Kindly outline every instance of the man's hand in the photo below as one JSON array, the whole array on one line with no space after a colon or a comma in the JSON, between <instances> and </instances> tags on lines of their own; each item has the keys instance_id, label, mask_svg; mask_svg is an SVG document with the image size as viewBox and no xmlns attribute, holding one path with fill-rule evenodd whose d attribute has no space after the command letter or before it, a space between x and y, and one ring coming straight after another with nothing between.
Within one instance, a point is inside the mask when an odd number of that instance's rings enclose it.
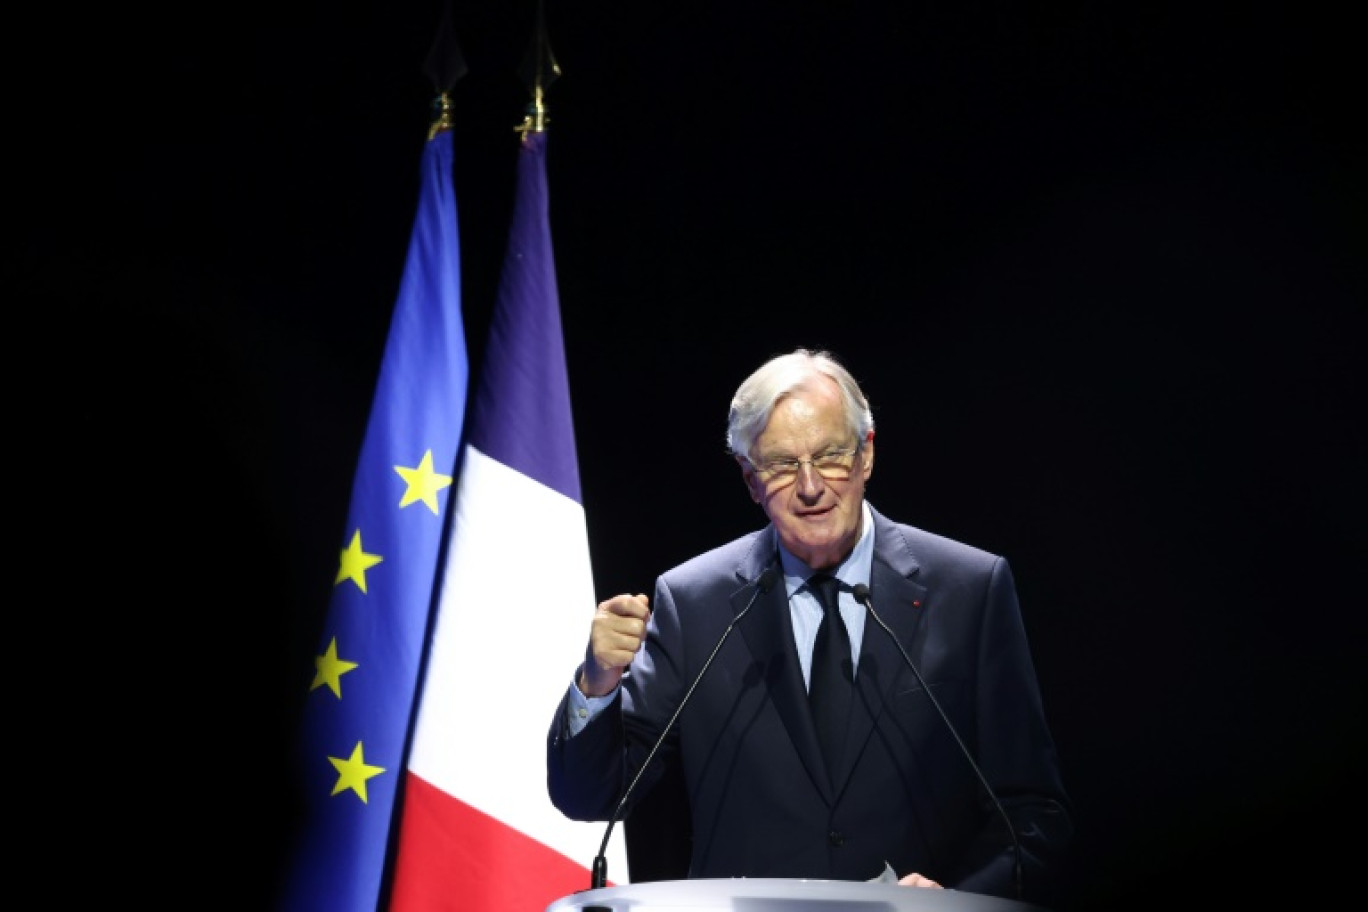
<instances>
[{"instance_id":1,"label":"man's hand","mask_svg":"<svg viewBox=\"0 0 1368 912\"><path fill-rule=\"evenodd\" d=\"M938 882L917 873L912 873L902 877L899 881L899 885L907 886L942 889L942 886Z\"/></svg>"},{"instance_id":2,"label":"man's hand","mask_svg":"<svg viewBox=\"0 0 1368 912\"><path fill-rule=\"evenodd\" d=\"M599 603L591 627L591 635L578 683L579 689L585 696L594 697L607 695L617 686L626 668L645 641L647 623L650 617L649 598L643 594L632 595L621 594Z\"/></svg>"}]
</instances>

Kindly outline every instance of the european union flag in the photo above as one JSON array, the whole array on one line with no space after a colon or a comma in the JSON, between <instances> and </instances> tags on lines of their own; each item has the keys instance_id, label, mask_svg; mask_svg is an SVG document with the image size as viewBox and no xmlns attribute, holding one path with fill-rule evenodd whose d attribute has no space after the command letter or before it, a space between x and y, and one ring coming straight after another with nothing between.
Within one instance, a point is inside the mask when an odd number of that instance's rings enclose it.
<instances>
[{"instance_id":1,"label":"european union flag","mask_svg":"<svg viewBox=\"0 0 1368 912\"><path fill-rule=\"evenodd\" d=\"M413 714L463 428L469 368L461 310L457 212L453 182L453 145L450 131L436 128L423 150L420 194L406 261L353 484L336 577L305 714L301 757L307 817L282 901L285 910L374 911L379 905Z\"/></svg>"}]
</instances>

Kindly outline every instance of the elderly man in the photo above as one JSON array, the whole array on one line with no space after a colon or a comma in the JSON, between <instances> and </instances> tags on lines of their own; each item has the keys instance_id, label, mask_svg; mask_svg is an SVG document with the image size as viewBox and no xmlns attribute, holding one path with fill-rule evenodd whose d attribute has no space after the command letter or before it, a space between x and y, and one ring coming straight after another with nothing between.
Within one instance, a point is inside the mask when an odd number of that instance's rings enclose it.
<instances>
[{"instance_id":1,"label":"elderly man","mask_svg":"<svg viewBox=\"0 0 1368 912\"><path fill-rule=\"evenodd\" d=\"M1073 833L1070 809L1034 671L1011 570L1004 558L884 517L864 497L874 466L874 422L867 399L850 373L829 354L801 349L769 360L741 384L730 405L727 440L748 492L770 520L765 527L692 558L658 576L653 595L619 594L597 605L585 658L554 715L548 739L548 788L554 805L574 820L611 820L633 782L622 816L674 764L686 786L692 826L690 876L871 880L889 871L906 886L945 887L1035 902L1049 900Z\"/></svg>"}]
</instances>

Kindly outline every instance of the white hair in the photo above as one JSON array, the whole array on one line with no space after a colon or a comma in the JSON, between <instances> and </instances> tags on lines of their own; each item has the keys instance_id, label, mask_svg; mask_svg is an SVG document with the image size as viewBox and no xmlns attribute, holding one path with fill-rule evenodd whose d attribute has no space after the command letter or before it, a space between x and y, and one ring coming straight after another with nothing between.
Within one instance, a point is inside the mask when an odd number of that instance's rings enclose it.
<instances>
[{"instance_id":1,"label":"white hair","mask_svg":"<svg viewBox=\"0 0 1368 912\"><path fill-rule=\"evenodd\" d=\"M861 445L875 425L868 401L853 376L829 352L800 348L795 351L772 358L746 378L738 388L731 402L727 425L727 448L729 453L749 460L754 443L768 423L775 407L780 400L809 385L817 376L825 376L837 383L841 393L847 425L856 442Z\"/></svg>"}]
</instances>

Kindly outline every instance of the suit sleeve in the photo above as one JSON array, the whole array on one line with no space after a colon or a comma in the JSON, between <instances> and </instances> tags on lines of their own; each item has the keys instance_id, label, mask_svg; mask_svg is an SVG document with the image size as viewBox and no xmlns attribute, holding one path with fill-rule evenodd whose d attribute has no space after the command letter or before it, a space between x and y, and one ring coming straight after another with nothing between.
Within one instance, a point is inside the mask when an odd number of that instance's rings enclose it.
<instances>
[{"instance_id":1,"label":"suit sleeve","mask_svg":"<svg viewBox=\"0 0 1368 912\"><path fill-rule=\"evenodd\" d=\"M593 718L583 730L571 738L565 719L570 696L568 688L553 717L547 740L547 788L552 804L570 819L584 821L609 820L621 793L623 781L623 731L621 707L621 694Z\"/></svg>"},{"instance_id":2,"label":"suit sleeve","mask_svg":"<svg viewBox=\"0 0 1368 912\"><path fill-rule=\"evenodd\" d=\"M645 646L635 657L618 690L618 695L572 738L564 719L571 693L569 687L558 706L548 734L547 775L550 800L568 818L587 821L611 819L631 775L644 764L680 697L678 655L682 649L678 613L670 588L660 578L656 584ZM674 743L666 743L633 788L632 801L641 800L661 774L661 767L674 752ZM625 817L631 810L628 805L621 814Z\"/></svg>"},{"instance_id":3,"label":"suit sleeve","mask_svg":"<svg viewBox=\"0 0 1368 912\"><path fill-rule=\"evenodd\" d=\"M984 602L977 672L975 741L979 766L1002 805L1021 846L1024 898L1036 902L1050 902L1059 871L1073 838L1074 828L1069 801L1064 790L1055 746L1048 726L1011 571L1005 559L998 557L993 564ZM1015 895L1013 843L1000 813L985 794L986 823L951 879L957 889L1007 896Z\"/></svg>"}]
</instances>

